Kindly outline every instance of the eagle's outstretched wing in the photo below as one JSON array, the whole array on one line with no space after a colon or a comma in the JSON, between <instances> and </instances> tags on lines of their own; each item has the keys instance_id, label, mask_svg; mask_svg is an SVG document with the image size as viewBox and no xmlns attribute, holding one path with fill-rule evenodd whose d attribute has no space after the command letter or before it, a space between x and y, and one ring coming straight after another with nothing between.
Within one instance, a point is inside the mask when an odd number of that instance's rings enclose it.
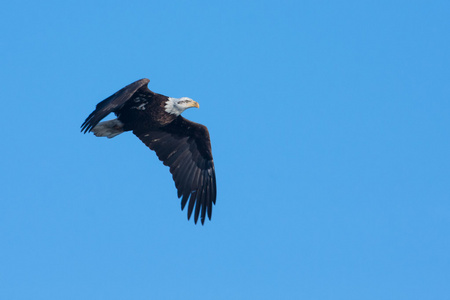
<instances>
[{"instance_id":1,"label":"eagle's outstretched wing","mask_svg":"<svg viewBox=\"0 0 450 300\"><path fill-rule=\"evenodd\" d=\"M136 129L132 132L151 149L155 151L158 157L164 165L169 166L178 192L178 198L182 197L181 204L183 210L189 199L188 210L188 220L190 218L195 206L194 220L196 224L200 214L202 224L204 223L206 213L211 220L212 209L212 205L216 200L216 182L214 165L211 148L209 133L205 126L190 121L180 116L167 126L156 129Z\"/></svg>"},{"instance_id":2,"label":"eagle's outstretched wing","mask_svg":"<svg viewBox=\"0 0 450 300\"><path fill-rule=\"evenodd\" d=\"M96 109L89 115L81 126L81 131L85 133L90 131L105 117L111 112L115 112L121 108L134 94L138 90L142 88L147 85L151 81L145 78L134 82L128 85L109 97L97 104ZM151 92L148 89L147 87L147 92Z\"/></svg>"}]
</instances>

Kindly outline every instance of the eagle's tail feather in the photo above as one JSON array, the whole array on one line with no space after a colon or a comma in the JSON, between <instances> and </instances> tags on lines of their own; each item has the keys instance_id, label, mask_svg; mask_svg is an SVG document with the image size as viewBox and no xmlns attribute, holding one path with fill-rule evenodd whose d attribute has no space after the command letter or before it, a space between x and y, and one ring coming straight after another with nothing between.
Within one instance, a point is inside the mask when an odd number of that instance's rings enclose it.
<instances>
[{"instance_id":1,"label":"eagle's tail feather","mask_svg":"<svg viewBox=\"0 0 450 300\"><path fill-rule=\"evenodd\" d=\"M103 137L112 138L124 132L123 127L123 123L117 119L101 122L95 126L92 130L95 136L99 137Z\"/></svg>"}]
</instances>

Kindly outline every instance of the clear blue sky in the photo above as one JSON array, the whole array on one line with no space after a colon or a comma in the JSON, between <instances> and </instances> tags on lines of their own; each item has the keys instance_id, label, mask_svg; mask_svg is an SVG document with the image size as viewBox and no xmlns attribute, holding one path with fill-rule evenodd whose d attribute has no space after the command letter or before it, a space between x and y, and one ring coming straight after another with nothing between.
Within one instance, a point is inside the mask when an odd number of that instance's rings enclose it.
<instances>
[{"instance_id":1,"label":"clear blue sky","mask_svg":"<svg viewBox=\"0 0 450 300\"><path fill-rule=\"evenodd\" d=\"M0 10L1 42L0 52L1 126L2 144L0 150L0 299L375 299L449 299L450 295L450 1L7 1ZM218 182L218 197L212 219L203 226L187 222L168 169L131 133L109 140L79 133L79 127L98 102L130 83L144 77L151 79L150 89L174 97L188 96L199 102L202 108L185 111L184 117L209 126Z\"/></svg>"}]
</instances>

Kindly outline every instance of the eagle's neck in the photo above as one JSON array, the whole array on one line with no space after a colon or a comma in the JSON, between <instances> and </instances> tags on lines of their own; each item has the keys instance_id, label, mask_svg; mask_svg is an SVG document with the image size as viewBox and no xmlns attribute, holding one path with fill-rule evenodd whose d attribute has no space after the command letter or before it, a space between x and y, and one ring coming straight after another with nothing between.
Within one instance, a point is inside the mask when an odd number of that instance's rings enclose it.
<instances>
[{"instance_id":1,"label":"eagle's neck","mask_svg":"<svg viewBox=\"0 0 450 300\"><path fill-rule=\"evenodd\" d=\"M172 114L178 116L186 109L176 103L182 98L176 98L168 97L168 99L165 104L165 111L170 114Z\"/></svg>"}]
</instances>

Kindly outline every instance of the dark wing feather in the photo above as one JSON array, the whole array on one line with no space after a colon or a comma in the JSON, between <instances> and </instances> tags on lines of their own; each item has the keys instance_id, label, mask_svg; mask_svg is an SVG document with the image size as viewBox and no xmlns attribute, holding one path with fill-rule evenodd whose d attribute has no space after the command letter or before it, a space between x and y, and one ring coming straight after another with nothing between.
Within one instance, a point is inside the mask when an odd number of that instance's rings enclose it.
<instances>
[{"instance_id":1,"label":"dark wing feather","mask_svg":"<svg viewBox=\"0 0 450 300\"><path fill-rule=\"evenodd\" d=\"M96 109L89 115L81 126L81 131L85 133L90 131L105 117L112 112L115 112L121 108L134 94L138 90L149 83L149 79L145 78L134 82L123 88L111 96L97 104Z\"/></svg>"},{"instance_id":2,"label":"dark wing feather","mask_svg":"<svg viewBox=\"0 0 450 300\"><path fill-rule=\"evenodd\" d=\"M206 214L211 220L213 202L215 205L216 197L216 184L214 164L211 149L209 133L205 126L190 121L180 116L167 126L155 129L141 128L134 129L133 133L151 149L155 151L158 157L165 165L170 167L170 171L178 191L178 198L182 197L181 204L182 210L188 203L188 220L194 211L194 220L196 224L200 215L202 225L204 223Z\"/></svg>"}]
</instances>

